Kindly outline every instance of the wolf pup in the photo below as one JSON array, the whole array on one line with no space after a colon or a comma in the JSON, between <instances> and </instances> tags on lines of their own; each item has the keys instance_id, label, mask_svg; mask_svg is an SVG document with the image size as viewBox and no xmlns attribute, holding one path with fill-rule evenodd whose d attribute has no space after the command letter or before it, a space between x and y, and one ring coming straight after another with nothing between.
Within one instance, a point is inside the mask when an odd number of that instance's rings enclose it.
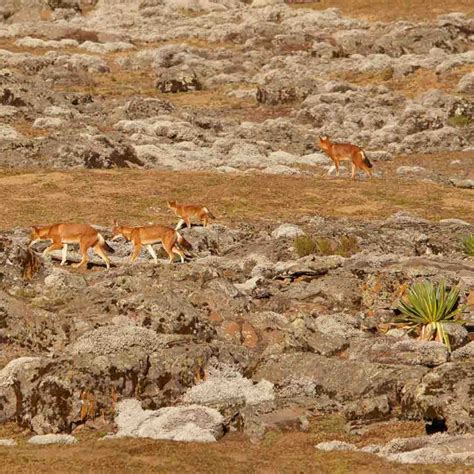
<instances>
[{"instance_id":1,"label":"wolf pup","mask_svg":"<svg viewBox=\"0 0 474 474\"><path fill-rule=\"evenodd\" d=\"M367 173L369 177L372 177L372 173L371 169L373 166L362 149L355 145L344 143L332 143L328 137L319 137L319 148L326 152L333 161L334 165L328 172L329 175L335 167L336 171L336 175L339 176L339 162L345 160L351 161L352 169L351 179L354 179L356 167L357 168L361 169Z\"/></svg>"},{"instance_id":2,"label":"wolf pup","mask_svg":"<svg viewBox=\"0 0 474 474\"><path fill-rule=\"evenodd\" d=\"M114 249L109 246L102 235L95 229L91 226L86 224L68 224L62 223L46 226L33 226L31 235L30 248L38 241L50 240L52 244L42 252L45 256L52 251L62 249L62 255L61 266L66 263L68 244L78 243L80 247L80 252L82 256L81 263L72 265L77 269L89 261L88 250L91 247L97 253L105 263L108 270L110 267L110 262L104 250L114 254Z\"/></svg>"},{"instance_id":3,"label":"wolf pup","mask_svg":"<svg viewBox=\"0 0 474 474\"><path fill-rule=\"evenodd\" d=\"M151 225L139 227L121 226L115 221L114 223L112 240L116 240L122 236L128 241L132 242L134 249L131 258L131 264L135 261L141 251L142 246L145 245L153 259L155 264L159 263L157 257L152 245L161 242L169 257L169 263L173 262L175 254L179 255L183 264L184 262L184 254L183 250L192 250L192 245L176 230L166 226L160 225Z\"/></svg>"},{"instance_id":4,"label":"wolf pup","mask_svg":"<svg viewBox=\"0 0 474 474\"><path fill-rule=\"evenodd\" d=\"M175 201L167 201L168 207L173 210L180 219L176 227L176 230L179 230L184 223L189 229L191 227L190 218L193 217L197 217L205 228L208 224L210 218L215 220L215 216L211 213L207 207L200 206L194 205L189 205L179 204Z\"/></svg>"}]
</instances>

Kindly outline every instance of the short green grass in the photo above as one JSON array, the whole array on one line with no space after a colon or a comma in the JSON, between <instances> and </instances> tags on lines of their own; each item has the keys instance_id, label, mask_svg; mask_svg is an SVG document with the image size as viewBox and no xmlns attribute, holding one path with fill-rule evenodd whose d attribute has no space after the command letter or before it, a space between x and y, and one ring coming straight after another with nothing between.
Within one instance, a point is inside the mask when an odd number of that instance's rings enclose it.
<instances>
[{"instance_id":1,"label":"short green grass","mask_svg":"<svg viewBox=\"0 0 474 474\"><path fill-rule=\"evenodd\" d=\"M464 252L467 256L474 257L474 234L472 234L463 239L462 244L463 242L463 248Z\"/></svg>"},{"instance_id":2,"label":"short green grass","mask_svg":"<svg viewBox=\"0 0 474 474\"><path fill-rule=\"evenodd\" d=\"M448 122L451 126L458 127L464 127L470 125L472 122L472 117L471 117L467 115L454 115L448 118Z\"/></svg>"}]
</instances>

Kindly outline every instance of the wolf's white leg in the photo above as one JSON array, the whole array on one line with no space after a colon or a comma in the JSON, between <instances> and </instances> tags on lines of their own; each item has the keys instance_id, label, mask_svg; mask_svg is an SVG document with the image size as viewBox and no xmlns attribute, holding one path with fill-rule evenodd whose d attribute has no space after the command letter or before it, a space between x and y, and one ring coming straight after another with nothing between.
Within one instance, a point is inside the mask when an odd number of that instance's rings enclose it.
<instances>
[{"instance_id":1,"label":"wolf's white leg","mask_svg":"<svg viewBox=\"0 0 474 474\"><path fill-rule=\"evenodd\" d=\"M152 246L153 245L148 245L146 246L148 251L152 257L154 261L155 264L159 263L158 262L157 256Z\"/></svg>"},{"instance_id":2,"label":"wolf's white leg","mask_svg":"<svg viewBox=\"0 0 474 474\"><path fill-rule=\"evenodd\" d=\"M181 260L181 263L184 263L185 261L183 252L176 246L174 246L172 250L172 254L173 253L179 256Z\"/></svg>"},{"instance_id":3,"label":"wolf's white leg","mask_svg":"<svg viewBox=\"0 0 474 474\"><path fill-rule=\"evenodd\" d=\"M63 244L62 253L62 257L60 265L62 266L65 265L67 257L68 244Z\"/></svg>"},{"instance_id":4,"label":"wolf's white leg","mask_svg":"<svg viewBox=\"0 0 474 474\"><path fill-rule=\"evenodd\" d=\"M185 223L186 222L182 219L181 218L175 228L175 230L179 230Z\"/></svg>"}]
</instances>

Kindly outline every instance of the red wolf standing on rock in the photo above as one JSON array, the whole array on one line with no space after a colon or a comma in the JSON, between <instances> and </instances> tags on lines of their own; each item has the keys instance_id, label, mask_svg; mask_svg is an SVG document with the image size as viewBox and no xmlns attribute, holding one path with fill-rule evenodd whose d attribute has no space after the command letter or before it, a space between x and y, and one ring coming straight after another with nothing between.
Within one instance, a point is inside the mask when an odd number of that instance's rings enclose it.
<instances>
[{"instance_id":1,"label":"red wolf standing on rock","mask_svg":"<svg viewBox=\"0 0 474 474\"><path fill-rule=\"evenodd\" d=\"M161 225L151 225L139 227L121 226L115 220L114 224L112 241L122 236L127 240L132 242L134 249L131 258L131 263L133 263L140 253L142 245L146 245L147 249L152 257L156 265L158 260L152 244L161 242L169 257L169 263L173 262L175 254L179 255L183 264L184 262L184 254L183 249L192 250L192 245L174 229Z\"/></svg>"},{"instance_id":2,"label":"red wolf standing on rock","mask_svg":"<svg viewBox=\"0 0 474 474\"><path fill-rule=\"evenodd\" d=\"M43 251L43 255L47 255L50 251L62 249L62 256L61 265L65 265L67 254L67 248L68 244L79 243L82 259L80 263L72 266L78 268L85 264L89 261L88 253L88 249L92 247L105 263L108 270L111 266L108 258L104 251L106 250L113 254L114 249L109 246L102 235L95 229L91 226L86 224L63 224L65 223L46 226L33 226L32 229L30 247L36 242L44 240L49 240L53 243Z\"/></svg>"},{"instance_id":3,"label":"red wolf standing on rock","mask_svg":"<svg viewBox=\"0 0 474 474\"><path fill-rule=\"evenodd\" d=\"M191 227L190 218L194 216L200 220L204 227L206 227L210 218L215 220L215 216L211 213L207 207L200 206L194 205L189 205L179 204L175 201L167 201L168 207L173 210L180 219L176 227L178 230L184 222L189 229Z\"/></svg>"},{"instance_id":4,"label":"red wolf standing on rock","mask_svg":"<svg viewBox=\"0 0 474 474\"><path fill-rule=\"evenodd\" d=\"M328 137L319 137L319 148L326 152L333 161L334 165L328 172L329 175L335 167L336 171L336 175L339 176L339 163L344 160L351 161L352 165L352 170L351 179L354 179L355 175L355 169L359 168L366 172L370 178L372 177L372 173L371 169L373 165L366 156L363 150L358 146L346 143L332 143Z\"/></svg>"}]
</instances>

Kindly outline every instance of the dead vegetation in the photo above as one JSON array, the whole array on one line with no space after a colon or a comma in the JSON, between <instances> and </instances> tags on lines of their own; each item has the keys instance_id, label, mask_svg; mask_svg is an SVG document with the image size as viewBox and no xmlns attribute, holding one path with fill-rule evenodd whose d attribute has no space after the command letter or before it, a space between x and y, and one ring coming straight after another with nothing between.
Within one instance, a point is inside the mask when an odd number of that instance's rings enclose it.
<instances>
[{"instance_id":1,"label":"dead vegetation","mask_svg":"<svg viewBox=\"0 0 474 474\"><path fill-rule=\"evenodd\" d=\"M15 42L17 38L10 39L0 38L0 49L4 49L9 51L13 53L21 53L30 54L36 56L42 56L48 51L54 50L50 47L47 48L37 47L36 48L18 45ZM85 54L85 53L93 55L93 53L89 53L82 49L77 47L66 47L62 48L53 49L59 52L65 54Z\"/></svg>"},{"instance_id":2,"label":"dead vegetation","mask_svg":"<svg viewBox=\"0 0 474 474\"><path fill-rule=\"evenodd\" d=\"M14 121L14 127L17 132L28 138L44 137L50 135L50 130L42 128L33 128L33 122L24 118L22 118Z\"/></svg>"},{"instance_id":3,"label":"dead vegetation","mask_svg":"<svg viewBox=\"0 0 474 474\"><path fill-rule=\"evenodd\" d=\"M385 178L352 181L348 179L306 175L291 177L260 174L251 175L141 170L81 170L65 172L53 171L32 172L4 171L0 173L0 199L7 204L0 218L0 228L7 229L20 226L58 221L80 221L111 225L114 218L134 224L153 222L174 223L174 218L165 206L166 198L209 206L217 217L217 221L229 225L247 221L284 220L293 221L308 215L343 216L359 219L382 219L402 209L428 219L457 218L471 220L474 208L471 190L448 187L430 182L419 183L395 178L394 168L409 159L410 164L446 168L446 162L466 154L440 154L436 156L400 158L397 163L376 163L374 167L384 171ZM471 167L474 157L469 153L460 166L467 170Z\"/></svg>"},{"instance_id":4,"label":"dead vegetation","mask_svg":"<svg viewBox=\"0 0 474 474\"><path fill-rule=\"evenodd\" d=\"M323 237L311 237L304 235L296 238L293 245L298 256L302 257L314 254L323 256L332 255L338 255L348 257L359 251L359 248L357 238L351 235L344 235L336 240Z\"/></svg>"},{"instance_id":5,"label":"dead vegetation","mask_svg":"<svg viewBox=\"0 0 474 474\"><path fill-rule=\"evenodd\" d=\"M406 97L411 99L416 97L431 89L439 89L452 94L456 92L457 85L462 76L470 72L473 68L469 66L459 66L446 73L438 76L433 70L419 69L412 73L402 77L393 77L393 68L387 68L381 71L363 73L345 72L334 74L333 79L342 79L357 85L365 86L368 85L383 85L394 91L402 94Z\"/></svg>"},{"instance_id":6,"label":"dead vegetation","mask_svg":"<svg viewBox=\"0 0 474 474\"><path fill-rule=\"evenodd\" d=\"M473 3L469 0L387 0L320 0L314 3L296 4L292 4L291 8L309 8L319 10L323 10L329 8L339 8L344 15L374 21L387 21L402 20L425 21L428 19L433 19L440 15L452 12L463 12L469 15L474 15Z\"/></svg>"},{"instance_id":7,"label":"dead vegetation","mask_svg":"<svg viewBox=\"0 0 474 474\"><path fill-rule=\"evenodd\" d=\"M314 175L315 168L300 165L305 174L296 177L256 174L227 174L138 170L0 171L0 198L4 204L0 219L0 229L8 229L58 221L80 221L111 226L114 218L133 224L152 222L175 224L177 219L166 207L166 199L170 198L207 205L214 211L218 223L234 226L247 222L262 221L273 227L280 221L295 221L311 215L360 219L383 219L400 210L431 219L453 218L472 220L474 208L471 190L453 188L429 182L396 179L396 167L402 165L420 165L448 177L448 165L453 159L462 161L456 171L469 175L474 168L474 153L441 153L429 156L403 156L390 163L375 163L375 171L383 170L383 178L355 181ZM445 468L433 466L396 466L369 454L340 452L324 453L314 450L314 444L331 439L352 442L360 446L423 433L423 425L419 423L395 423L373 426L361 436L351 436L344 430L344 421L333 416L313 419L308 433L268 432L261 444L255 445L239 434L230 434L218 443L207 445L125 439L104 442L96 439L101 432L85 429L77 434L82 443L69 447L34 447L26 444L28 433L13 425L0 425L0 437L12 437L19 440L18 448L0 447L0 455L6 472L176 472L360 472L446 472ZM254 89L256 84L231 84L201 91L164 95L155 88L156 76L152 69L133 71L119 68L115 60L128 53L119 52L103 55L112 71L76 79L76 84L54 86L57 92L83 92L111 101L137 96L165 98L184 110L201 111L211 110L222 117L259 122L272 118L291 115L295 104L280 106L259 105L254 98L241 99L227 94L234 89ZM411 20L426 20L451 11L462 11L472 15L474 11L471 0L422 1L415 0L321 0L311 4L291 5L291 8L340 8L344 15L376 21ZM434 87L453 93L459 80L470 68L463 65L441 75L422 69L401 78L394 78L390 69L374 74L346 74L335 77L361 85L381 83L411 99ZM311 242L310 253L350 255L358 243L348 238L335 244L322 238ZM196 38L179 38L171 41L136 45L140 50L178 43L206 49L236 49L241 46L231 42L212 43ZM50 130L32 128L32 121L15 120L14 128L28 138L47 136ZM15 39L0 39L0 49L39 55L45 54L45 48L28 48L14 45ZM25 256L23 278L30 279L38 269L37 262L29 252ZM82 416L85 420L93 410L93 399L84 391ZM79 48L59 48L60 53L98 55ZM79 32L73 39L96 41L86 32ZM282 53L290 54L306 47L284 47ZM202 14L181 10L182 16L197 17ZM466 472L464 467L450 467L450 472ZM105 133L113 127L107 123L100 127ZM52 16L46 9L43 14L45 20Z\"/></svg>"},{"instance_id":8,"label":"dead vegetation","mask_svg":"<svg viewBox=\"0 0 474 474\"><path fill-rule=\"evenodd\" d=\"M361 436L350 435L345 432L343 420L336 416L327 416L313 418L308 433L297 433L273 431L267 432L261 443L254 444L240 434L230 433L217 443L204 444L163 441L125 439L100 441L96 438L105 434L83 429L79 435L80 444L69 446L31 446L25 443L28 433L23 432L14 425L4 425L0 431L1 437L13 437L20 443L16 448L0 447L0 455L4 466L8 466L9 472L23 473L80 472L178 472L208 473L229 472L236 473L259 472L295 472L295 465L298 472L341 473L362 473L387 471L393 473L418 473L429 472L435 474L445 472L445 468L437 466L398 466L370 454L345 452L322 452L315 449L314 445L320 442L335 439L362 445L385 442L395 437L420 436L423 432L423 424L412 422L401 422L374 426ZM450 472L457 473L466 472L463 467L450 466Z\"/></svg>"}]
</instances>

